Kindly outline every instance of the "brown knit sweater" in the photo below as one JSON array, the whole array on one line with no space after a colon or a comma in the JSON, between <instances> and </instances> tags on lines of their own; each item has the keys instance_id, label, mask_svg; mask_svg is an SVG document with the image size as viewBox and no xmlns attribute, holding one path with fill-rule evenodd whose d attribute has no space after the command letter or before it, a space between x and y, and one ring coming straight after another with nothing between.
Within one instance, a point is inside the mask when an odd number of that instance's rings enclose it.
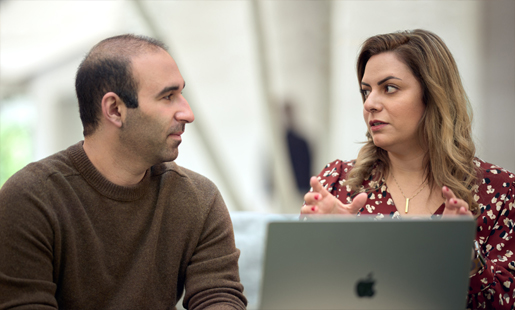
<instances>
[{"instance_id":1,"label":"brown knit sweater","mask_svg":"<svg viewBox=\"0 0 515 310\"><path fill-rule=\"evenodd\" d=\"M105 179L90 162L80 142L65 150L40 161L28 165L8 180L0 190L0 309L13 307L19 309L156 309L173 309L185 289L184 306L189 309L244 309L246 304L242 286L239 281L238 266L239 251L235 246L231 220L222 198L215 185L204 177L170 162L151 167L140 184L130 187L118 186Z\"/></svg>"}]
</instances>

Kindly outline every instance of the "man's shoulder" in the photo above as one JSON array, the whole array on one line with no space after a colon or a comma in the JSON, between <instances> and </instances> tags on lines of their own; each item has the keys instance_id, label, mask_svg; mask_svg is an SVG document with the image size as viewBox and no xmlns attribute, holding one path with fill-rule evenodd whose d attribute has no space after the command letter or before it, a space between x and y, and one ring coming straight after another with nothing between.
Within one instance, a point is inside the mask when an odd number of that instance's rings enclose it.
<instances>
[{"instance_id":1,"label":"man's shoulder","mask_svg":"<svg viewBox=\"0 0 515 310\"><path fill-rule=\"evenodd\" d=\"M0 208L5 212L10 212L12 216L19 215L18 220L23 220L36 214L46 214L45 216L53 217L54 211L47 203L63 193L62 189L66 187L61 186L63 182L68 182L67 177L76 173L67 156L65 151L62 151L45 158L29 164L17 172L6 181L0 189Z\"/></svg>"},{"instance_id":2,"label":"man's shoulder","mask_svg":"<svg viewBox=\"0 0 515 310\"><path fill-rule=\"evenodd\" d=\"M67 154L67 150L63 150L47 157L28 164L13 175L5 184L13 183L17 185L29 186L35 183L45 181L52 177L53 175L60 174L65 176L70 175L77 174L77 170L73 166Z\"/></svg>"},{"instance_id":3,"label":"man's shoulder","mask_svg":"<svg viewBox=\"0 0 515 310\"><path fill-rule=\"evenodd\" d=\"M178 181L184 186L190 186L199 189L204 190L209 189L213 190L217 190L216 186L210 179L205 176L201 174L179 165L175 162L166 162L161 164L153 166L152 169L152 174L158 176L162 176L166 180L174 181Z\"/></svg>"}]
</instances>

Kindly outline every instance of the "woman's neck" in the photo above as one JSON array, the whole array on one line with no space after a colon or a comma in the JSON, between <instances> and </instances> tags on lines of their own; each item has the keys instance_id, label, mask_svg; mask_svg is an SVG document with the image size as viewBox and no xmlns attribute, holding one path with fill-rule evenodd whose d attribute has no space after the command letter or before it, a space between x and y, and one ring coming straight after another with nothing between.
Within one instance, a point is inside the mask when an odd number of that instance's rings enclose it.
<instances>
[{"instance_id":1,"label":"woman's neck","mask_svg":"<svg viewBox=\"0 0 515 310\"><path fill-rule=\"evenodd\" d=\"M390 173L392 173L398 178L407 178L411 179L415 178L420 179L425 179L425 163L424 165L425 152L412 153L408 154L398 154L390 152L389 151L388 155L390 162Z\"/></svg>"},{"instance_id":2,"label":"woman's neck","mask_svg":"<svg viewBox=\"0 0 515 310\"><path fill-rule=\"evenodd\" d=\"M436 185L428 183L425 159L425 152L419 152L418 154L412 153L409 155L398 156L397 154L389 153L390 167L389 175L385 176L386 182L390 193L399 212L405 216L412 216L431 215L440 207L443 202L441 194Z\"/></svg>"}]
</instances>

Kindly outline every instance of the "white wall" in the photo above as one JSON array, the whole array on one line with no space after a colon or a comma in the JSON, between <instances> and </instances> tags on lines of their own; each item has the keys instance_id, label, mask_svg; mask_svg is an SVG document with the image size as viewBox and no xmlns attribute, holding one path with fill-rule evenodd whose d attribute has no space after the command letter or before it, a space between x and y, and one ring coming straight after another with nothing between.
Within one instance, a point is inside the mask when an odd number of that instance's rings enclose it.
<instances>
[{"instance_id":1,"label":"white wall","mask_svg":"<svg viewBox=\"0 0 515 310\"><path fill-rule=\"evenodd\" d=\"M481 70L479 74L481 80L478 89L479 95L477 104L480 108L476 110L475 120L482 123L481 128L475 133L478 137L477 147L479 156L488 161L515 172L515 130L514 126L515 106L515 1L507 0L493 2L482 2L482 12L480 30L482 41L480 48L480 57L475 64L479 66Z\"/></svg>"},{"instance_id":2,"label":"white wall","mask_svg":"<svg viewBox=\"0 0 515 310\"><path fill-rule=\"evenodd\" d=\"M270 175L271 138L277 133L271 131L270 120L276 115L270 115L265 104L266 96L260 74L263 68L269 72L272 96L279 104L283 98L291 98L297 106L297 125L315 147L315 165L313 173L319 172L324 164L337 158L351 159L356 157L360 141L364 140L365 126L362 120L362 105L355 73L355 63L360 44L371 35L405 29L426 28L441 36L455 56L475 112L474 129L480 157L515 171L515 137L511 119L514 114L515 82L515 2L510 0L488 2L478 1L260 1L266 52L270 62L260 65L252 1L142 1L153 21L169 46L187 83L185 94L196 114L196 121L187 128L177 162L209 177L218 185L230 209L241 206L245 209L263 212L297 212L299 205L281 206L277 197L268 195L265 185ZM82 130L73 98L75 70L81 58L93 44L108 36L129 32L152 35L152 30L131 1L64 2L60 1L1 1L0 6L0 98L16 87L28 91L39 109L35 125L36 159L42 158L80 139ZM214 153L208 153L204 138L214 146ZM218 163L228 181L219 174L214 162Z\"/></svg>"}]
</instances>

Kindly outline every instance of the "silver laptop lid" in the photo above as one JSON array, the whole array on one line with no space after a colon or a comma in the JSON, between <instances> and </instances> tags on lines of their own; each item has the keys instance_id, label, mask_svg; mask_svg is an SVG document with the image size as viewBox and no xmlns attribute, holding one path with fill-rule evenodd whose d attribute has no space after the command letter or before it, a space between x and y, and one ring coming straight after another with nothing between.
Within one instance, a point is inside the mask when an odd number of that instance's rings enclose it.
<instances>
[{"instance_id":1,"label":"silver laptop lid","mask_svg":"<svg viewBox=\"0 0 515 310\"><path fill-rule=\"evenodd\" d=\"M260 309L296 309L432 309L465 309L471 261L472 242L475 235L475 219L460 217L448 219L388 219L377 220L367 217L316 218L308 221L290 221L272 222L268 225L261 290Z\"/></svg>"}]
</instances>

